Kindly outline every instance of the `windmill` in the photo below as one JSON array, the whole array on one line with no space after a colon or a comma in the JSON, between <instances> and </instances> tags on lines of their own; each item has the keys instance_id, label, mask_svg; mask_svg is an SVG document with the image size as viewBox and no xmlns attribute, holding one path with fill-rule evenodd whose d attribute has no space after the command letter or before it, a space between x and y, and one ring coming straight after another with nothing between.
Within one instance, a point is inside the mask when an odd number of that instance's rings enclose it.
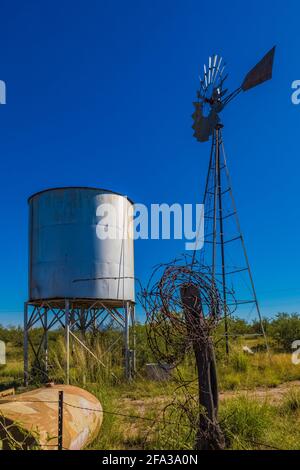
<instances>
[{"instance_id":1,"label":"windmill","mask_svg":"<svg viewBox=\"0 0 300 470\"><path fill-rule=\"evenodd\" d=\"M241 85L231 93L224 85L228 76L223 58L217 55L209 57L208 65L204 65L203 78L199 77L200 83L200 88L197 93L197 101L193 103L195 110L192 116L194 121L193 127L194 135L198 142L205 142L211 140L210 158L203 200L204 208L205 234L204 247L201 251L202 263L210 267L212 274L212 282L220 282L223 299L225 338L226 352L229 353L229 341L228 320L230 308L230 301L228 297L228 292L233 292L236 296L234 279L237 275L242 277L244 284L246 276L248 283L244 298L235 298L235 306L251 306L251 311L256 310L261 326L262 334L266 342L266 337L261 314L245 244L240 225L232 189L231 179L227 164L222 133L223 124L221 123L220 114L228 103L237 97L241 92L245 92L272 78L272 73L275 50L274 46L246 75ZM231 244L231 255L228 255L228 248ZM230 265L232 254L235 260ZM192 256L195 261L196 250Z\"/></svg>"}]
</instances>

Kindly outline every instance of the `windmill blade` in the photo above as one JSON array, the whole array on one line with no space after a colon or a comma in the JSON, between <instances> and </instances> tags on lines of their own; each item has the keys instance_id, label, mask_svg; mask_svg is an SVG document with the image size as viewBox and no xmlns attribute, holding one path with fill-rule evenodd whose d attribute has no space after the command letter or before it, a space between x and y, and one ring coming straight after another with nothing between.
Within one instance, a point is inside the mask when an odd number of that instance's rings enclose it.
<instances>
[{"instance_id":1,"label":"windmill blade","mask_svg":"<svg viewBox=\"0 0 300 470\"><path fill-rule=\"evenodd\" d=\"M212 83L211 82L211 78L212 66L212 59L213 58L209 57L208 75L208 84Z\"/></svg>"},{"instance_id":2,"label":"windmill blade","mask_svg":"<svg viewBox=\"0 0 300 470\"><path fill-rule=\"evenodd\" d=\"M217 78L220 71L220 67L222 62L222 59L224 58L220 57L216 70L214 78L213 83L214 84Z\"/></svg>"},{"instance_id":3,"label":"windmill blade","mask_svg":"<svg viewBox=\"0 0 300 470\"><path fill-rule=\"evenodd\" d=\"M251 69L245 77L241 87L244 92L272 78L272 72L274 59L275 49L275 45L261 60L261 61L256 64L254 68Z\"/></svg>"},{"instance_id":4,"label":"windmill blade","mask_svg":"<svg viewBox=\"0 0 300 470\"><path fill-rule=\"evenodd\" d=\"M216 71L216 64L218 55L217 57L216 53L213 57L213 63L212 72L211 79L211 83L214 83L214 79Z\"/></svg>"},{"instance_id":5,"label":"windmill blade","mask_svg":"<svg viewBox=\"0 0 300 470\"><path fill-rule=\"evenodd\" d=\"M208 86L207 75L207 71L205 63L204 66L204 77L206 89Z\"/></svg>"}]
</instances>

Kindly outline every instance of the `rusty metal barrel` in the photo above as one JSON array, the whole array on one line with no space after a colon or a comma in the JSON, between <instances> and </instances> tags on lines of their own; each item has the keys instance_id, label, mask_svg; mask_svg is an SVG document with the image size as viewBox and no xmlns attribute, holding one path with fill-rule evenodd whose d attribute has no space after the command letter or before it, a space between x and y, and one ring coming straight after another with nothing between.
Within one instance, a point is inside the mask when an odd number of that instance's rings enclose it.
<instances>
[{"instance_id":1,"label":"rusty metal barrel","mask_svg":"<svg viewBox=\"0 0 300 470\"><path fill-rule=\"evenodd\" d=\"M46 450L58 449L58 392L63 390L63 422L62 443L63 449L74 450L82 449L92 442L99 432L103 418L102 406L97 398L86 390L75 386L65 385L53 385L0 399L0 441L3 449L15 448L20 449L38 448Z\"/></svg>"}]
</instances>

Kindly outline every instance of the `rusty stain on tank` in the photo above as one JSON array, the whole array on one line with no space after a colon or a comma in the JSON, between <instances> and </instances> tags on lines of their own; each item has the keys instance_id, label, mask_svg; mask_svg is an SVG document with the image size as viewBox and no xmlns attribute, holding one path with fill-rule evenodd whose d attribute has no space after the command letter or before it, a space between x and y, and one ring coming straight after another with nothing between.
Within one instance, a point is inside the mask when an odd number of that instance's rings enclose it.
<instances>
[{"instance_id":1,"label":"rusty stain on tank","mask_svg":"<svg viewBox=\"0 0 300 470\"><path fill-rule=\"evenodd\" d=\"M70 450L79 450L91 443L98 433L102 424L103 416L102 406L96 397L84 389L75 386L65 385L50 385L52 386L37 389L16 395L0 399L0 439L4 448L8 448L9 444L5 427L13 425L8 429L14 439L21 443L24 448L39 447L44 450L50 450L57 449L58 441L58 393L61 389L64 393L63 420L63 448Z\"/></svg>"}]
</instances>

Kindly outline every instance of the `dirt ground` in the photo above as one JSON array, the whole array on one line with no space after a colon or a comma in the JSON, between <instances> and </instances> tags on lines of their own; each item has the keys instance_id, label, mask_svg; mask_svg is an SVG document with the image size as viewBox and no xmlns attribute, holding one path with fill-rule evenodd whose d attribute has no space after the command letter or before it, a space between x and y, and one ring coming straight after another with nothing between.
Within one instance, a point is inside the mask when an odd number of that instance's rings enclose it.
<instances>
[{"instance_id":1,"label":"dirt ground","mask_svg":"<svg viewBox=\"0 0 300 470\"><path fill-rule=\"evenodd\" d=\"M247 390L246 389L221 392L219 396L220 400L228 399L243 395L263 401L267 401L272 404L278 404L289 390L296 388L300 390L300 380L298 381L290 381L271 388L263 387L259 387L255 389ZM123 410L130 408L135 411L135 413L141 416L145 415L145 413L151 409L155 409L157 410L161 409L170 401L170 397L158 396L153 398L134 399L130 398L120 398L118 401L118 407Z\"/></svg>"},{"instance_id":2,"label":"dirt ground","mask_svg":"<svg viewBox=\"0 0 300 470\"><path fill-rule=\"evenodd\" d=\"M286 393L290 390L294 388L300 389L300 381L291 381L279 385L275 387L271 388L261 387L251 390L226 391L220 393L220 400L237 397L237 396L244 395L263 401L266 400L274 404L280 403Z\"/></svg>"},{"instance_id":3,"label":"dirt ground","mask_svg":"<svg viewBox=\"0 0 300 470\"><path fill-rule=\"evenodd\" d=\"M115 410L125 415L130 415L130 419L126 416L120 416L118 422L119 429L122 436L125 434L126 438L121 437L121 443L117 444L127 449L135 449L144 448L145 444L152 445L156 420L162 419L165 408L173 398L169 395L163 395L163 386L160 394L154 397L147 396L139 398L124 396L119 396L115 401ZM250 398L256 399L267 402L274 405L279 405L289 391L293 389L300 389L300 380L283 383L275 387L258 387L255 389L245 389L220 392L220 400L222 401L244 395ZM137 417L150 420L147 422L134 418Z\"/></svg>"}]
</instances>

